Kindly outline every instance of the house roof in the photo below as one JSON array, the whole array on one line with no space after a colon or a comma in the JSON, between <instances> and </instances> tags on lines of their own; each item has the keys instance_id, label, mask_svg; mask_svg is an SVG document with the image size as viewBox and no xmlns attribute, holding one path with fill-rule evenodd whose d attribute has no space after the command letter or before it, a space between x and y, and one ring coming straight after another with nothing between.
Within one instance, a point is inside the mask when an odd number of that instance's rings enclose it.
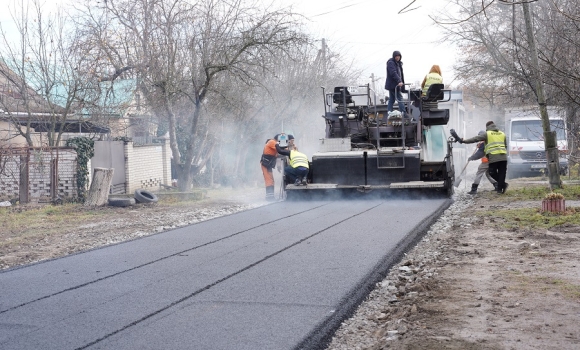
<instances>
[{"instance_id":1,"label":"house roof","mask_svg":"<svg viewBox=\"0 0 580 350\"><path fill-rule=\"evenodd\" d=\"M91 122L86 121L72 120L68 120L64 122L63 131L67 133L100 133L105 134L110 133L110 128L98 125ZM31 123L31 127L35 129L36 132L48 132L54 123L50 123L42 121L36 121ZM54 125L55 129L59 129L63 123L57 121Z\"/></svg>"},{"instance_id":2,"label":"house roof","mask_svg":"<svg viewBox=\"0 0 580 350\"><path fill-rule=\"evenodd\" d=\"M35 82L32 73L28 76L26 81L17 73L18 69L0 59L0 112L26 112L30 114L42 113L63 114L67 111L61 106L66 105L69 93L64 83L52 85L49 102L34 89ZM135 97L137 89L137 79L117 79L113 81L103 81L98 83L98 99L96 103L100 115L125 115L135 104ZM88 106L74 112L79 115L88 116L94 113L94 109Z\"/></svg>"},{"instance_id":3,"label":"house roof","mask_svg":"<svg viewBox=\"0 0 580 350\"><path fill-rule=\"evenodd\" d=\"M60 106L49 103L45 100L32 88L2 60L0 60L0 110L3 112L15 113L25 111L30 114L53 113L61 113L65 110Z\"/></svg>"}]
</instances>

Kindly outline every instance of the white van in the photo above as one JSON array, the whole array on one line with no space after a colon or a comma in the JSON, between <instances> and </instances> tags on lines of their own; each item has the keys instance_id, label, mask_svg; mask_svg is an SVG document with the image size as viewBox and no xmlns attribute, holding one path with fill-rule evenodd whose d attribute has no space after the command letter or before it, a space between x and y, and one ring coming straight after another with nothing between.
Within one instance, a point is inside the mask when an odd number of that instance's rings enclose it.
<instances>
[{"instance_id":1,"label":"white van","mask_svg":"<svg viewBox=\"0 0 580 350\"><path fill-rule=\"evenodd\" d=\"M505 119L506 126L505 131L508 142L508 177L511 178L525 176L538 176L542 172L547 171L547 160L546 156L542 123L538 107L531 109L520 108L507 111ZM557 143L560 154L560 174L566 174L568 166L567 154L568 150L566 126L565 119L561 110L554 107L549 107L548 112L551 130L556 132Z\"/></svg>"}]
</instances>

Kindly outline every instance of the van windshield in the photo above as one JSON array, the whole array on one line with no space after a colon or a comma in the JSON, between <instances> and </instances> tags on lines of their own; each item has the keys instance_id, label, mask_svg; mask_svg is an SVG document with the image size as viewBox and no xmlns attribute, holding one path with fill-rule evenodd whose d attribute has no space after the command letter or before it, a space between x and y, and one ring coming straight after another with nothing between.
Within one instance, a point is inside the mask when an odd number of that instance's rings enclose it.
<instances>
[{"instance_id":1,"label":"van windshield","mask_svg":"<svg viewBox=\"0 0 580 350\"><path fill-rule=\"evenodd\" d=\"M544 139L543 134L542 124L540 120L527 120L523 121L513 121L511 131L511 139L517 141L541 141ZM556 132L557 140L566 140L564 124L563 120L550 120L551 130Z\"/></svg>"}]
</instances>

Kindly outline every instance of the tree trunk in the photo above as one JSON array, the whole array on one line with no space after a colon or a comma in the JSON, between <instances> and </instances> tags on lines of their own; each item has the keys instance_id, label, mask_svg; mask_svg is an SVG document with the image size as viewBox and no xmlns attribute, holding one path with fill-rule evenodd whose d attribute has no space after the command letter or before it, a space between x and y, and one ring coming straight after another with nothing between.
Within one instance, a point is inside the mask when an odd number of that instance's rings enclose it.
<instances>
[{"instance_id":1,"label":"tree trunk","mask_svg":"<svg viewBox=\"0 0 580 350\"><path fill-rule=\"evenodd\" d=\"M111 186L114 169L112 168L109 169L105 168L95 168L91 185L86 198L84 205L87 206L102 206L107 203L110 187Z\"/></svg>"},{"instance_id":2,"label":"tree trunk","mask_svg":"<svg viewBox=\"0 0 580 350\"><path fill-rule=\"evenodd\" d=\"M191 191L192 187L193 180L192 171L192 165L187 166L186 164L178 164L175 169L176 169L176 173L178 181L178 187L181 192L187 192Z\"/></svg>"},{"instance_id":3,"label":"tree trunk","mask_svg":"<svg viewBox=\"0 0 580 350\"><path fill-rule=\"evenodd\" d=\"M530 45L530 57L532 62L533 74L535 80L536 90L536 94L540 111L544 135L544 143L546 151L548 175L549 175L549 184L551 189L557 189L562 187L562 183L560 178L559 161L559 151L557 147L556 132L551 131L547 109L545 96L543 87L542 76L538 60L538 53L533 30L532 20L528 2L522 3L529 45Z\"/></svg>"}]
</instances>

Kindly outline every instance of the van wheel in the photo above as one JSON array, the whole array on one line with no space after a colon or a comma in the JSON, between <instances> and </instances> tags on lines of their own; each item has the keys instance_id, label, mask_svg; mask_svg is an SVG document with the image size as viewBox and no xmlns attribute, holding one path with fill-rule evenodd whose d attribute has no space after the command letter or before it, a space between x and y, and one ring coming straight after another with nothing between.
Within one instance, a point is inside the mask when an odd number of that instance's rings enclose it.
<instances>
[{"instance_id":1,"label":"van wheel","mask_svg":"<svg viewBox=\"0 0 580 350\"><path fill-rule=\"evenodd\" d=\"M142 189L137 189L134 194L135 200L139 203L154 203L158 201L158 197L156 195L149 191Z\"/></svg>"}]
</instances>

